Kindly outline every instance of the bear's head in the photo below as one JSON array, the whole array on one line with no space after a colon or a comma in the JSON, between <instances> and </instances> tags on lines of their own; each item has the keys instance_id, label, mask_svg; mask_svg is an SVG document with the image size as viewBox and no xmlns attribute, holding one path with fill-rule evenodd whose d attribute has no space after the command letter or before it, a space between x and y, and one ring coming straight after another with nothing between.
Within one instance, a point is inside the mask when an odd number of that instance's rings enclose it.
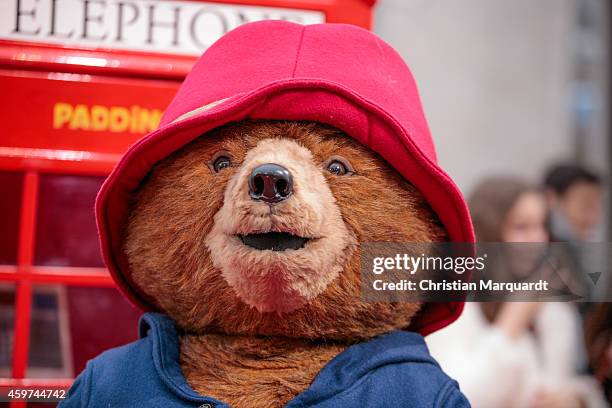
<instances>
[{"instance_id":1,"label":"bear's head","mask_svg":"<svg viewBox=\"0 0 612 408\"><path fill-rule=\"evenodd\" d=\"M244 120L231 123L206 133L157 164L133 197L124 243L124 247L134 283L185 331L197 333L209 332L250 335L266 335L347 340L368 338L393 329L406 328L421 305L414 303L369 303L360 297L360 244L367 242L434 242L446 240L446 232L419 191L402 177L378 155L335 128L314 122Z\"/></svg>"},{"instance_id":2,"label":"bear's head","mask_svg":"<svg viewBox=\"0 0 612 408\"><path fill-rule=\"evenodd\" d=\"M365 242L474 242L474 236L467 207L459 189L438 165L435 150L412 74L394 49L370 32L344 23L303 25L282 21L260 21L239 26L214 43L195 64L165 112L159 128L132 145L105 182L96 200L96 214L104 260L121 291L142 309L167 313L184 332L277 336L311 339L359 340L394 329L406 327L425 335L447 325L460 315L463 303L371 303L361 298L360 257Z\"/></svg>"}]
</instances>

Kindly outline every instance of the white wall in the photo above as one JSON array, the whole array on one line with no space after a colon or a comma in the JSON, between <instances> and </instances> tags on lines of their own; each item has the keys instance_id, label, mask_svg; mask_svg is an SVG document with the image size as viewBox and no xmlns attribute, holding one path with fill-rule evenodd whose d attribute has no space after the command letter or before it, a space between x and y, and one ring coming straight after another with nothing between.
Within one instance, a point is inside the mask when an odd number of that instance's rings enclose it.
<instances>
[{"instance_id":1,"label":"white wall","mask_svg":"<svg viewBox=\"0 0 612 408\"><path fill-rule=\"evenodd\" d=\"M571 42L575 16L574 0L381 0L376 11L374 30L398 50L411 68L419 86L425 110L437 147L440 162L466 194L484 176L497 173L511 173L538 181L542 170L553 161L572 156L574 145L570 107L570 83L573 74Z\"/></svg>"}]
</instances>

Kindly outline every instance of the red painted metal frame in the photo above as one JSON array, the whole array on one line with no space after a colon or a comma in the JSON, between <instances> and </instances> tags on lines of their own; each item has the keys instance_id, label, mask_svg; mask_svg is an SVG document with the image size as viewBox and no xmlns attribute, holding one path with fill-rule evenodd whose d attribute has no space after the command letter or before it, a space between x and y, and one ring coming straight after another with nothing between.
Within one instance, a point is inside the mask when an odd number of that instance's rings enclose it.
<instances>
[{"instance_id":1,"label":"red painted metal frame","mask_svg":"<svg viewBox=\"0 0 612 408\"><path fill-rule=\"evenodd\" d=\"M119 156L106 154L88 155L86 160L78 161L58 159L57 151L38 149L14 149L0 148L0 170L24 171L19 228L17 265L0 265L0 282L14 282L16 286L16 294L11 378L0 378L0 388L37 387L41 389L49 389L68 388L73 379L26 379L29 350L33 284L56 284L101 287L115 287L114 282L105 268L46 267L33 265L33 260L35 247L36 219L38 199L39 173L49 173L99 175L107 175ZM26 407L27 403L23 401L12 401L9 406L13 408Z\"/></svg>"},{"instance_id":2,"label":"red painted metal frame","mask_svg":"<svg viewBox=\"0 0 612 408\"><path fill-rule=\"evenodd\" d=\"M14 328L13 351L12 378L21 379L25 377L28 363L28 357L30 338L30 322L32 302L32 282L25 278L18 280L16 288L15 323ZM21 274L23 270L32 266L36 226L36 212L38 188L38 173L34 171L29 171L25 173L22 197L21 214L19 228L19 239L16 276ZM11 408L27 406L24 402L11 402Z\"/></svg>"},{"instance_id":3,"label":"red painted metal frame","mask_svg":"<svg viewBox=\"0 0 612 408\"><path fill-rule=\"evenodd\" d=\"M64 151L44 149L12 148L0 147L0 170L21 170L50 173L89 175L96 176L94 175L104 176L108 175L120 157L120 155L91 152L70 151L65 155L60 154ZM65 159L61 156L80 156L84 159L77 160L75 159Z\"/></svg>"},{"instance_id":4,"label":"red painted metal frame","mask_svg":"<svg viewBox=\"0 0 612 408\"><path fill-rule=\"evenodd\" d=\"M37 387L44 388L46 387L51 389L58 388L66 388L70 386L74 379L51 379L47 380L35 379L22 379L4 378L0 378L0 387Z\"/></svg>"},{"instance_id":5,"label":"red painted metal frame","mask_svg":"<svg viewBox=\"0 0 612 408\"><path fill-rule=\"evenodd\" d=\"M21 211L17 268L16 274L19 275L32 266L35 236L37 196L38 192L38 173L30 171L25 174ZM28 358L31 307L32 301L32 285L31 280L19 277L16 292L16 309L22 314L20 319L15 319L14 340L13 361L12 378L24 378L26 373Z\"/></svg>"},{"instance_id":6,"label":"red painted metal frame","mask_svg":"<svg viewBox=\"0 0 612 408\"><path fill-rule=\"evenodd\" d=\"M115 287L114 282L105 268L46 267L37 267L25 268L10 266L0 266L0 281L13 282L22 282L26 280L36 284L61 284L83 286L106 287Z\"/></svg>"},{"instance_id":7,"label":"red painted metal frame","mask_svg":"<svg viewBox=\"0 0 612 408\"><path fill-rule=\"evenodd\" d=\"M102 287L115 287L106 269L100 268L45 267L33 265L38 197L39 173L52 173L106 176L121 155L88 151L64 151L32 148L0 147L0 171L18 171L24 173L19 234L17 265L0 265L0 282L14 282L16 286L15 314L12 368L12 378L0 378L0 387L34 387L67 388L73 379L26 379L27 375L33 284L57 284ZM99 49L83 49L54 45L0 40L0 68L6 73L12 72L18 77L20 71L39 72L62 72L93 75L103 77L125 78L158 79L180 81L186 75L194 61L194 57ZM215 2L220 3L292 8L323 11L327 22L339 22L355 24L369 29L371 25L372 8L377 0L220 0ZM104 59L110 63L100 66L69 62L71 56L78 57L77 61ZM26 402L12 401L10 407L26 407ZM88 149L85 141L83 149Z\"/></svg>"},{"instance_id":8,"label":"red painted metal frame","mask_svg":"<svg viewBox=\"0 0 612 408\"><path fill-rule=\"evenodd\" d=\"M188 73L195 59L189 56L166 55L161 53L135 52L120 50L82 48L30 42L0 40L0 67L24 70L37 70L107 75L115 76L180 80ZM377 0L217 0L206 2L222 4L275 7L319 11L325 13L325 22L336 23L348 23L370 29L372 24L372 8ZM103 66L99 66L98 61L106 61ZM72 63L70 57L78 57ZM87 64L88 59L91 63Z\"/></svg>"}]
</instances>

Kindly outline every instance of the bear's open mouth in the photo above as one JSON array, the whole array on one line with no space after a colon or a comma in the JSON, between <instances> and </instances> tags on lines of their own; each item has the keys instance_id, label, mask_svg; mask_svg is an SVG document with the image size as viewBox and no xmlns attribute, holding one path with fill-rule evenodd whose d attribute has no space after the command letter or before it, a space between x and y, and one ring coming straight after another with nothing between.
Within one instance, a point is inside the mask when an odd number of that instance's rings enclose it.
<instances>
[{"instance_id":1,"label":"bear's open mouth","mask_svg":"<svg viewBox=\"0 0 612 408\"><path fill-rule=\"evenodd\" d=\"M285 232L268 232L266 233L256 233L243 235L239 235L239 237L244 244L258 250L262 250L283 251L289 249L299 249L304 247L304 245L310 240L307 238L298 236Z\"/></svg>"}]
</instances>

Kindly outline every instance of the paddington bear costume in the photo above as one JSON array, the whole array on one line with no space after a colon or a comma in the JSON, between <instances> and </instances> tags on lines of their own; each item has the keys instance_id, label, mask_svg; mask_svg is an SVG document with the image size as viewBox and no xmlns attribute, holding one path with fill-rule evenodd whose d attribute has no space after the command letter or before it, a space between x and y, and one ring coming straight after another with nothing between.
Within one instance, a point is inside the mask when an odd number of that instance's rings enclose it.
<instances>
[{"instance_id":1,"label":"paddington bear costume","mask_svg":"<svg viewBox=\"0 0 612 408\"><path fill-rule=\"evenodd\" d=\"M380 155L406 179L420 190L454 242L473 242L474 237L466 205L458 188L438 166L434 147L412 75L398 54L388 45L368 31L348 25L334 24L303 25L278 21L267 21L244 25L228 33L208 49L195 65L165 113L159 129L146 136L132 146L103 185L97 200L96 213L104 259L118 286L133 303L148 311L140 321L140 340L106 352L89 362L86 369L76 380L63 407L91 406L134 407L227 407L227 403L195 393L181 373L177 332L171 319L157 313L151 303L133 284L119 237L126 222L130 197L155 164L194 139L219 126L246 118L315 121L336 127ZM329 362L320 372L308 389L289 402L288 407L407 407L436 406L469 407L455 381L447 377L429 354L422 337L453 322L461 313L463 303L426 304L406 330L392 332L350 347Z\"/></svg>"}]
</instances>

